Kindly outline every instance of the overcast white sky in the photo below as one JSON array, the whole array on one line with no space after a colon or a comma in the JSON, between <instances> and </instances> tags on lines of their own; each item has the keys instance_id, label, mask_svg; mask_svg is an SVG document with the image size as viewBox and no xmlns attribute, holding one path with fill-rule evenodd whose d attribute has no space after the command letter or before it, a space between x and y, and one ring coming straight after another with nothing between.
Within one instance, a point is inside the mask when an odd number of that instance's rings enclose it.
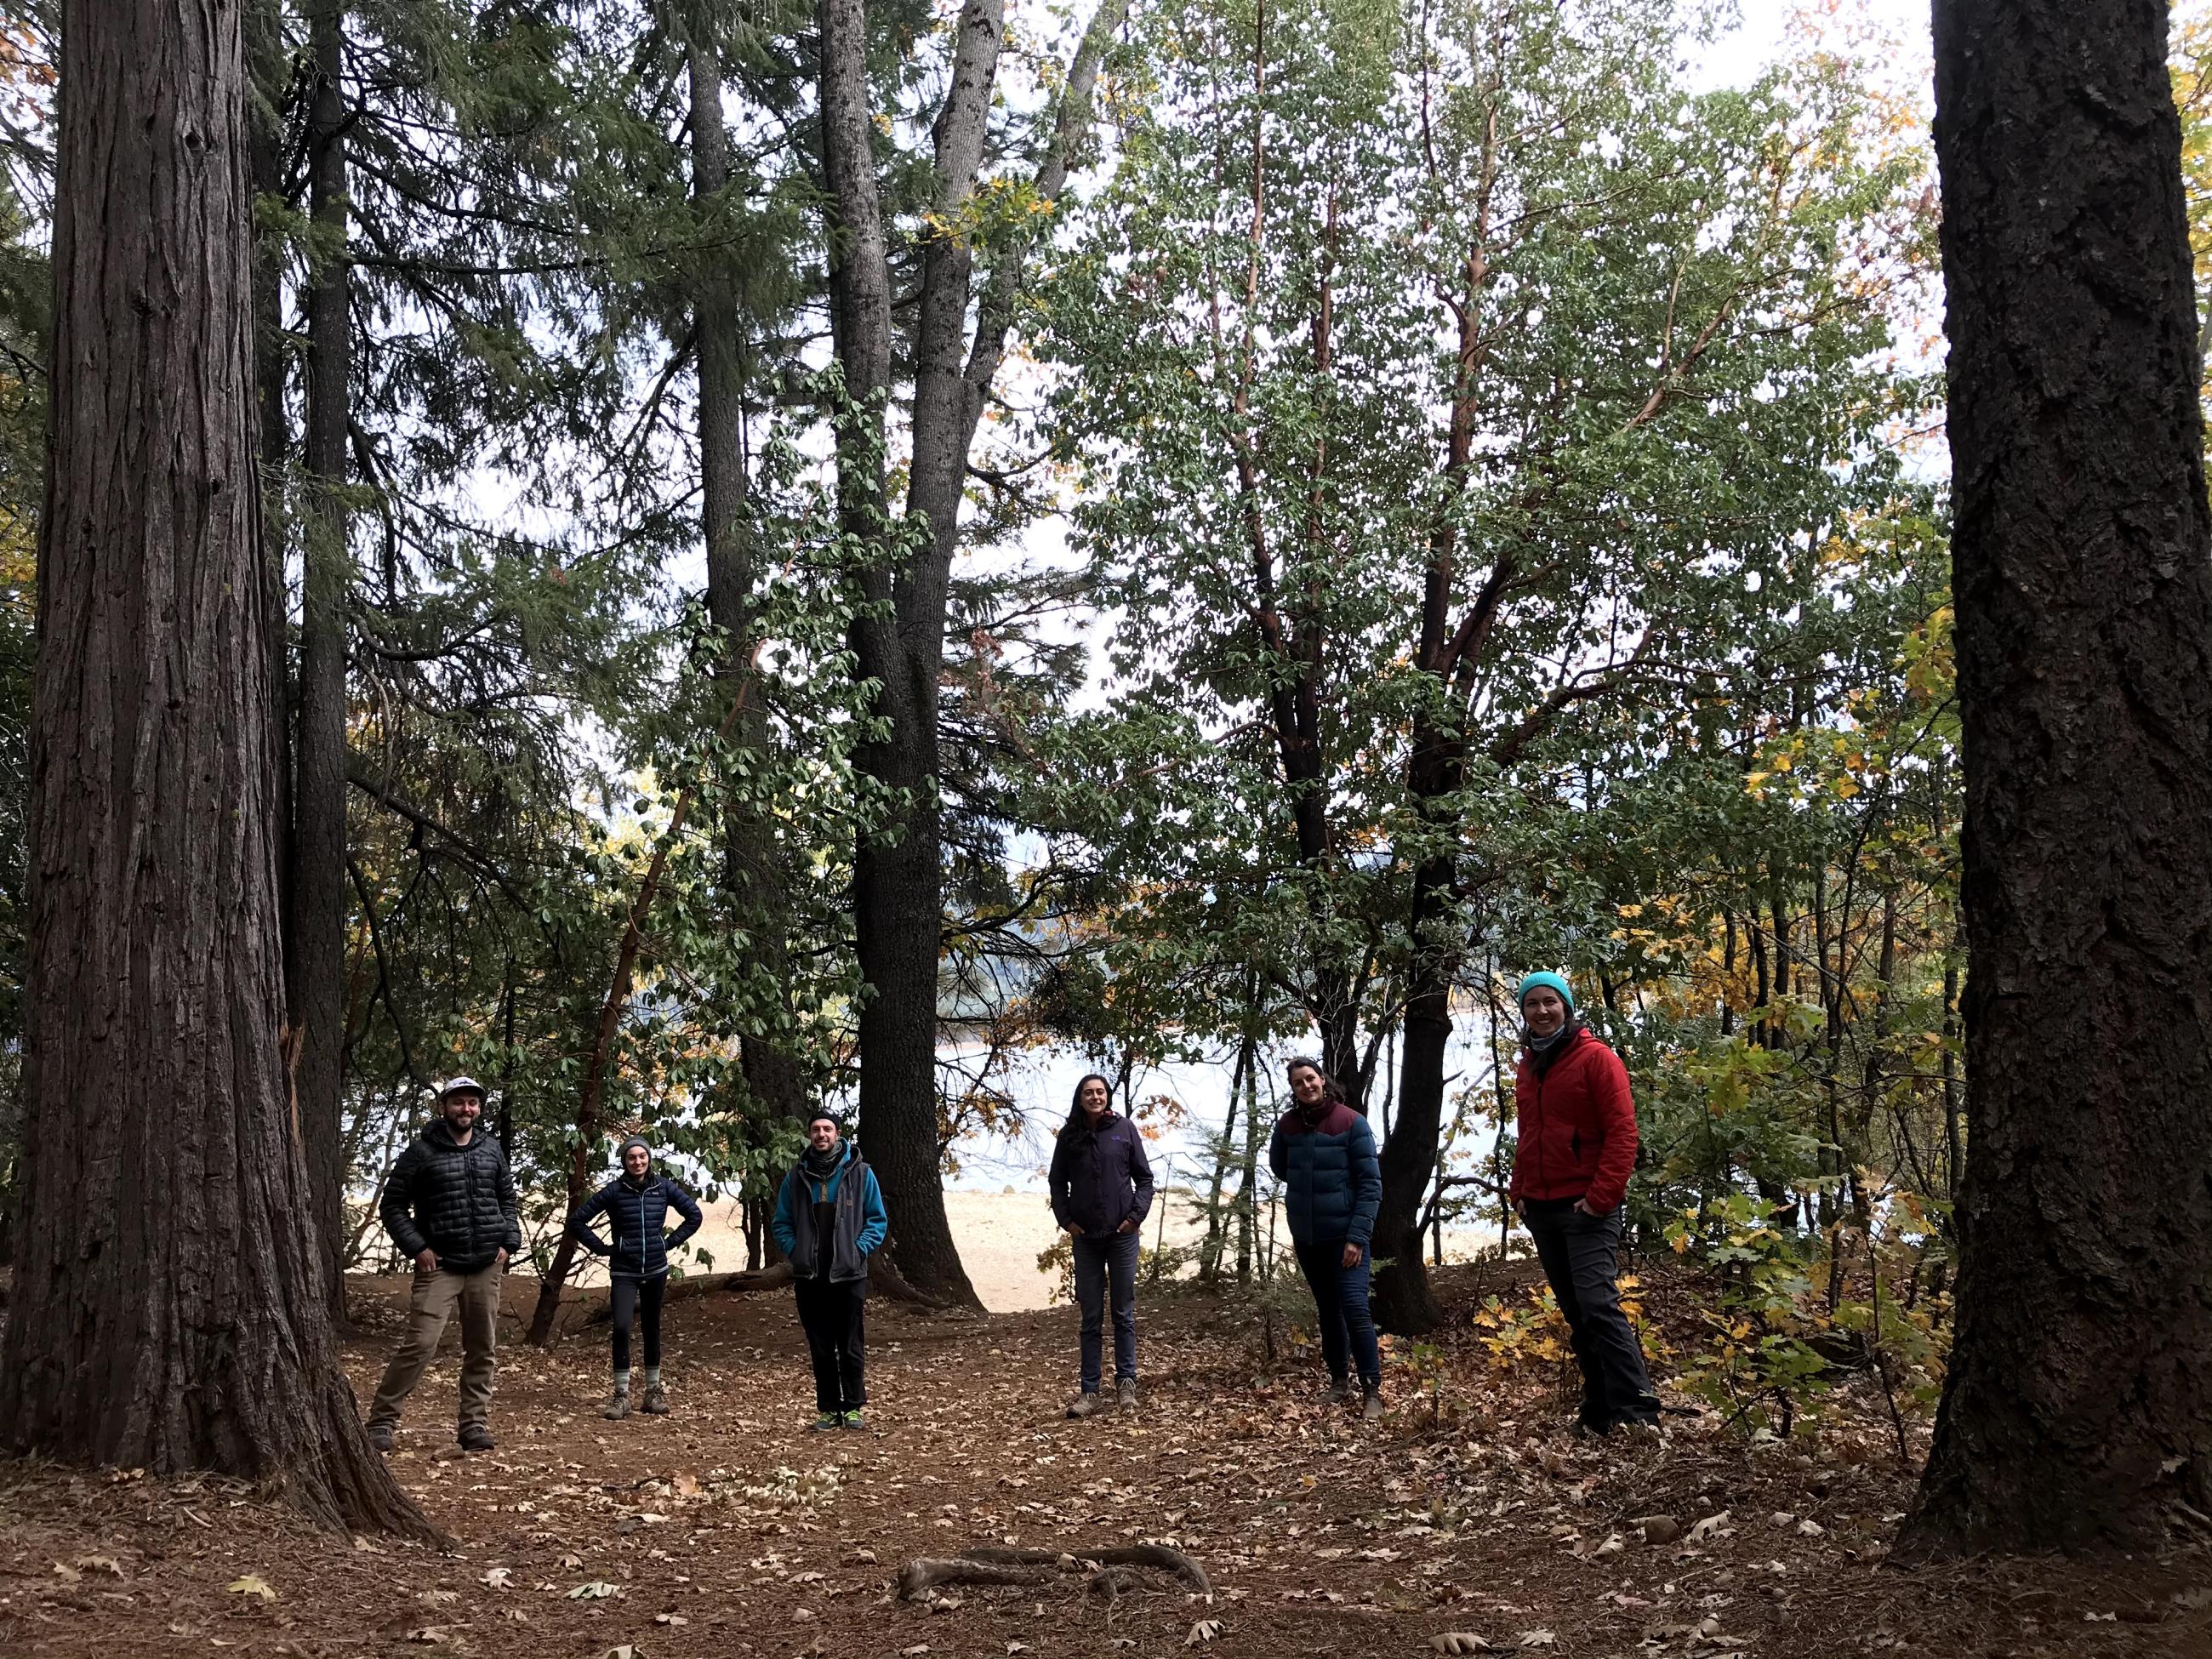
<instances>
[{"instance_id":1,"label":"overcast white sky","mask_svg":"<svg viewBox=\"0 0 2212 1659\"><path fill-rule=\"evenodd\" d=\"M1736 27L1709 51L1704 68L1715 85L1745 80L1778 56L1794 33L1803 39L1807 25L1792 20L1815 16L1822 33L1855 42L1870 61L1889 60L1899 72L1925 82L1931 72L1930 0L1835 0L1825 6L1812 0L1739 0L1741 18ZM1892 43L1898 51L1875 55L1871 45L1877 39Z\"/></svg>"}]
</instances>

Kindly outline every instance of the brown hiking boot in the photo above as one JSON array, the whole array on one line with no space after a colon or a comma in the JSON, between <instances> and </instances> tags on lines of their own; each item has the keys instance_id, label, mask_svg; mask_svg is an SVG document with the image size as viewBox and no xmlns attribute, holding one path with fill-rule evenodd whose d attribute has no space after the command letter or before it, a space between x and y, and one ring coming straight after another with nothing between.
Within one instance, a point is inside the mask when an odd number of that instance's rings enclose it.
<instances>
[{"instance_id":1,"label":"brown hiking boot","mask_svg":"<svg viewBox=\"0 0 2212 1659\"><path fill-rule=\"evenodd\" d=\"M631 1398L628 1389L618 1389L613 1392L607 1404L603 1410L603 1416L611 1420L620 1420L627 1418L631 1410Z\"/></svg>"},{"instance_id":2,"label":"brown hiking boot","mask_svg":"<svg viewBox=\"0 0 2212 1659\"><path fill-rule=\"evenodd\" d=\"M648 1414L668 1414L670 1409L665 1387L658 1382L647 1387L640 1409Z\"/></svg>"}]
</instances>

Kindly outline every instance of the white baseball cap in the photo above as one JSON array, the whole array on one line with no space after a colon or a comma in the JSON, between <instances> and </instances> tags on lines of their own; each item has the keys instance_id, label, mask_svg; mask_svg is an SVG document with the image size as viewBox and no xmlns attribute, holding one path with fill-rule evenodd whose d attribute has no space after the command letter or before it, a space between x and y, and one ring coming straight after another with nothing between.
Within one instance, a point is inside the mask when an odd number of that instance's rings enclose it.
<instances>
[{"instance_id":1,"label":"white baseball cap","mask_svg":"<svg viewBox=\"0 0 2212 1659\"><path fill-rule=\"evenodd\" d=\"M481 1098L485 1097L488 1092L481 1083L467 1075L459 1075L449 1079L441 1088L438 1097L441 1103L447 1099L458 1092L469 1091L476 1093Z\"/></svg>"}]
</instances>

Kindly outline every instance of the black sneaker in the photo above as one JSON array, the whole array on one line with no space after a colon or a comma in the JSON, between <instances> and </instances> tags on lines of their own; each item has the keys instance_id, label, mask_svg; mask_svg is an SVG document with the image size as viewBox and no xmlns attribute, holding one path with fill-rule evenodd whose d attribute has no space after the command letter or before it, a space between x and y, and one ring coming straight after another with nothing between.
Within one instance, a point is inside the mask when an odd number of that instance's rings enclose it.
<instances>
[{"instance_id":1,"label":"black sneaker","mask_svg":"<svg viewBox=\"0 0 2212 1659\"><path fill-rule=\"evenodd\" d=\"M368 1440L373 1449L380 1454L388 1455L394 1449L395 1437L392 1427L388 1425L380 1423L368 1425L367 1431Z\"/></svg>"},{"instance_id":2,"label":"black sneaker","mask_svg":"<svg viewBox=\"0 0 2212 1659\"><path fill-rule=\"evenodd\" d=\"M481 1424L471 1424L461 1427L457 1437L459 1448L465 1452L486 1452L495 1449L495 1443L488 1427Z\"/></svg>"}]
</instances>

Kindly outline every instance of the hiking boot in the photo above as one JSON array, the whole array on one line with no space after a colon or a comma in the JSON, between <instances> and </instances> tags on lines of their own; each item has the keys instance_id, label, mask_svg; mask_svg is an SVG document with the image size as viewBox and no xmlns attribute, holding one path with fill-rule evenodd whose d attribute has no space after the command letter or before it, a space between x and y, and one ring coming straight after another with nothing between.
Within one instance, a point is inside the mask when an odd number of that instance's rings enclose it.
<instances>
[{"instance_id":1,"label":"hiking boot","mask_svg":"<svg viewBox=\"0 0 2212 1659\"><path fill-rule=\"evenodd\" d=\"M1350 1382L1346 1377L1340 1376L1334 1379L1327 1395L1328 1403L1340 1406L1349 1404L1352 1397Z\"/></svg>"},{"instance_id":2,"label":"hiking boot","mask_svg":"<svg viewBox=\"0 0 2212 1659\"><path fill-rule=\"evenodd\" d=\"M864 1430L866 1425L862 1414L858 1409L843 1413L842 1417L841 1426L849 1430Z\"/></svg>"},{"instance_id":3,"label":"hiking boot","mask_svg":"<svg viewBox=\"0 0 2212 1659\"><path fill-rule=\"evenodd\" d=\"M619 1389L613 1392L603 1412L603 1416L609 1420L620 1420L627 1418L631 1410L631 1399L628 1389Z\"/></svg>"},{"instance_id":4,"label":"hiking boot","mask_svg":"<svg viewBox=\"0 0 2212 1659\"><path fill-rule=\"evenodd\" d=\"M368 1440L372 1448L380 1454L388 1455L393 1450L395 1441L394 1431L392 1425L380 1423L368 1425L367 1431Z\"/></svg>"},{"instance_id":5,"label":"hiking boot","mask_svg":"<svg viewBox=\"0 0 2212 1659\"><path fill-rule=\"evenodd\" d=\"M1079 1420L1090 1418L1103 1408L1103 1402L1101 1395L1095 1391L1086 1391L1080 1394L1079 1399L1066 1408L1066 1419Z\"/></svg>"},{"instance_id":6,"label":"hiking boot","mask_svg":"<svg viewBox=\"0 0 2212 1659\"><path fill-rule=\"evenodd\" d=\"M482 1424L470 1424L461 1427L457 1437L459 1448L465 1452L487 1452L495 1449L495 1443L487 1426Z\"/></svg>"},{"instance_id":7,"label":"hiking boot","mask_svg":"<svg viewBox=\"0 0 2212 1659\"><path fill-rule=\"evenodd\" d=\"M670 1410L665 1385L656 1383L647 1386L639 1409L646 1414L667 1415Z\"/></svg>"},{"instance_id":8,"label":"hiking boot","mask_svg":"<svg viewBox=\"0 0 2212 1659\"><path fill-rule=\"evenodd\" d=\"M1381 1421L1385 1413L1384 1401L1378 1385L1367 1385L1363 1391L1361 1417L1363 1421L1370 1422Z\"/></svg>"},{"instance_id":9,"label":"hiking boot","mask_svg":"<svg viewBox=\"0 0 2212 1659\"><path fill-rule=\"evenodd\" d=\"M1123 1378L1119 1382L1117 1392L1117 1405L1123 1409L1134 1408L1138 1403L1138 1391L1135 1378Z\"/></svg>"},{"instance_id":10,"label":"hiking boot","mask_svg":"<svg viewBox=\"0 0 2212 1659\"><path fill-rule=\"evenodd\" d=\"M826 1412L818 1414L817 1418L807 1428L807 1432L819 1432L836 1430L843 1426L843 1415L838 1413Z\"/></svg>"}]
</instances>

